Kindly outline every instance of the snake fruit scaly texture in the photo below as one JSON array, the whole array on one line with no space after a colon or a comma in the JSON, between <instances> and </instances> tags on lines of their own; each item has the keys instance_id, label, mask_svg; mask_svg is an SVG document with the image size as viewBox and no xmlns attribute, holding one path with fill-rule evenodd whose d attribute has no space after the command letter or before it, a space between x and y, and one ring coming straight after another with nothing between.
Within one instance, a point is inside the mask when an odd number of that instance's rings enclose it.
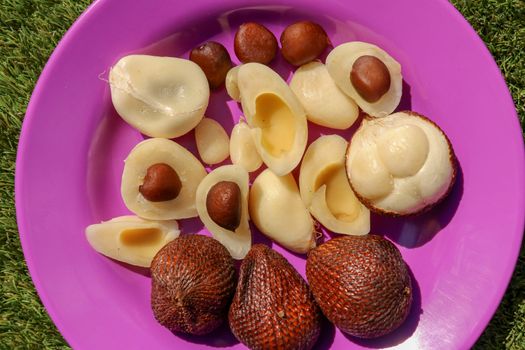
<instances>
[{"instance_id":1,"label":"snake fruit scaly texture","mask_svg":"<svg viewBox=\"0 0 525 350\"><path fill-rule=\"evenodd\" d=\"M305 281L287 260L277 252L262 244L256 244L251 249L241 265L238 286L229 313L229 321L231 329L235 337L251 349L311 349L319 337L321 313Z\"/></svg>"},{"instance_id":2,"label":"snake fruit scaly texture","mask_svg":"<svg viewBox=\"0 0 525 350\"><path fill-rule=\"evenodd\" d=\"M411 281L407 267L398 249L389 241L378 235L367 235L363 236L345 236L332 239L316 248L309 253L306 266L306 275L315 299L326 317L345 333L361 338L374 338L390 333L403 323L409 312L412 299L412 292Z\"/></svg>"},{"instance_id":3,"label":"snake fruit scaly texture","mask_svg":"<svg viewBox=\"0 0 525 350\"><path fill-rule=\"evenodd\" d=\"M224 246L214 239L209 237L194 234L179 237L161 249L153 260L151 267L152 281L151 304L155 317L159 323L173 332L179 332L199 335L208 333L214 330L226 319L227 311L235 290L235 276L234 261Z\"/></svg>"}]
</instances>

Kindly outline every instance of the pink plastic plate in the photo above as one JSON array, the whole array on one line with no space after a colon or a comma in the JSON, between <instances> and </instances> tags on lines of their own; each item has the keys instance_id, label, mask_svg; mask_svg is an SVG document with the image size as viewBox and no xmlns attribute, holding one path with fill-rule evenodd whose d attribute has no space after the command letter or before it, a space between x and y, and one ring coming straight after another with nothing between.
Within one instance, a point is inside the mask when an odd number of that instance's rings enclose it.
<instances>
[{"instance_id":1,"label":"pink plastic plate","mask_svg":"<svg viewBox=\"0 0 525 350\"><path fill-rule=\"evenodd\" d=\"M49 60L34 91L25 119L19 145L16 174L16 204L21 241L32 278L45 307L69 344L76 349L198 349L204 346L243 349L226 326L208 337L175 336L155 322L149 305L150 279L145 273L103 257L90 248L83 232L87 225L128 213L122 202L119 191L123 160L131 149L144 137L121 120L112 107L106 78L109 69L121 56L135 52L186 57L190 48L211 39L224 43L234 60L233 36L239 24L246 21L257 21L265 24L278 36L286 25L300 19L311 19L323 25L335 45L350 40L368 41L383 47L402 64L405 82L401 109L413 109L435 120L450 137L459 160L461 171L452 193L446 201L424 216L407 219L372 218L372 232L384 234L398 245L413 274L415 295L413 308L407 322L391 335L372 341L354 340L325 323L317 349L347 349L397 347L415 349L467 349L476 341L498 306L514 268L524 228L525 158L521 132L513 104L497 66L482 42L461 15L446 1L401 0L397 1L286 0L275 6L248 0L234 0L227 3L209 0L174 1L168 0L140 0L132 1L98 0L82 15L65 36ZM229 132L241 113L222 90L212 94L207 115L219 120ZM254 241L268 243L283 253L304 276L304 256L294 255L254 232ZM181 221L183 232L205 232L197 219ZM272 66L284 77L289 77L292 68L279 57ZM193 132L177 140L195 152ZM310 139L332 130L311 128ZM341 133L349 138L354 129Z\"/></svg>"}]
</instances>

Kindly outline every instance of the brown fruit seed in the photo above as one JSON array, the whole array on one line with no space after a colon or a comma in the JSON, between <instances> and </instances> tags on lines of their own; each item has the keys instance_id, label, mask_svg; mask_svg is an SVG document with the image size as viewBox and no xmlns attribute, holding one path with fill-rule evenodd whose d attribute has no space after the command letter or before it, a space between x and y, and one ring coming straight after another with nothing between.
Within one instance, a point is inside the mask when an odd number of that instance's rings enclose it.
<instances>
[{"instance_id":1,"label":"brown fruit seed","mask_svg":"<svg viewBox=\"0 0 525 350\"><path fill-rule=\"evenodd\" d=\"M323 53L323 52L330 43L327 35L323 28L318 24L310 21L301 21L288 26L282 33L280 38L281 46L281 52L286 61L295 66L300 66L313 60Z\"/></svg>"},{"instance_id":2,"label":"brown fruit seed","mask_svg":"<svg viewBox=\"0 0 525 350\"><path fill-rule=\"evenodd\" d=\"M343 331L351 335L362 338L374 338L390 333L402 324L409 313L412 299L412 289L410 276L406 265L398 249L389 241L377 235L366 235L364 236L347 236L334 238L314 249L309 253L306 266L306 275L316 301L327 318Z\"/></svg>"},{"instance_id":3,"label":"brown fruit seed","mask_svg":"<svg viewBox=\"0 0 525 350\"><path fill-rule=\"evenodd\" d=\"M281 255L267 246L260 244L256 244L251 249L241 264L238 285L228 316L230 327L234 336L251 349L311 349L317 340L320 332L320 322L321 314L305 281L287 260Z\"/></svg>"},{"instance_id":4,"label":"brown fruit seed","mask_svg":"<svg viewBox=\"0 0 525 350\"><path fill-rule=\"evenodd\" d=\"M148 167L143 184L139 186L139 191L144 197L146 199L152 202L159 202L171 200L176 198L180 192L182 185L180 178L173 168L164 163L158 163Z\"/></svg>"},{"instance_id":5,"label":"brown fruit seed","mask_svg":"<svg viewBox=\"0 0 525 350\"><path fill-rule=\"evenodd\" d=\"M236 34L234 40L234 47L235 53L239 60L244 63L253 62L268 64L274 59L278 48L277 40L273 34L267 28L260 24L252 22L241 24Z\"/></svg>"},{"instance_id":6,"label":"brown fruit seed","mask_svg":"<svg viewBox=\"0 0 525 350\"><path fill-rule=\"evenodd\" d=\"M212 186L209 191L206 198L206 209L211 219L218 225L228 230L234 231L239 226L241 217L241 192L239 187L235 182L227 181L221 181Z\"/></svg>"},{"instance_id":7,"label":"brown fruit seed","mask_svg":"<svg viewBox=\"0 0 525 350\"><path fill-rule=\"evenodd\" d=\"M209 333L215 329L224 321L230 302L235 290L235 276L234 261L226 249L217 240L197 234L180 236L162 248L153 259L151 266L152 281L151 304L154 315L159 323L173 332L181 332L199 335Z\"/></svg>"},{"instance_id":8,"label":"brown fruit seed","mask_svg":"<svg viewBox=\"0 0 525 350\"><path fill-rule=\"evenodd\" d=\"M197 64L204 71L210 86L210 88L215 89L219 87L224 83L227 73L233 66L228 52L225 47L221 44L213 41L209 41L193 49L190 54L189 59Z\"/></svg>"},{"instance_id":9,"label":"brown fruit seed","mask_svg":"<svg viewBox=\"0 0 525 350\"><path fill-rule=\"evenodd\" d=\"M362 98L371 103L378 101L389 89L391 83L390 74L384 62L374 56L365 55L360 57L354 62L350 75L351 82L356 90Z\"/></svg>"}]
</instances>

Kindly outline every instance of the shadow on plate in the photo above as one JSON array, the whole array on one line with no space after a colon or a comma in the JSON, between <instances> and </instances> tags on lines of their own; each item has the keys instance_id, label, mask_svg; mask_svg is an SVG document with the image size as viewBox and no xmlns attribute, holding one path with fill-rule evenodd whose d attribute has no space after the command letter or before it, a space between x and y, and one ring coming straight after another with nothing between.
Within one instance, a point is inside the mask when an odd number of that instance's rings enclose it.
<instances>
[{"instance_id":1,"label":"shadow on plate","mask_svg":"<svg viewBox=\"0 0 525 350\"><path fill-rule=\"evenodd\" d=\"M379 349L392 347L400 344L412 336L418 325L420 317L423 312L421 306L421 292L418 283L409 267L407 266L409 275L411 277L413 296L411 308L406 320L400 327L390 334L374 339L364 339L351 336L345 333L342 333L345 337L354 343L365 347Z\"/></svg>"},{"instance_id":2,"label":"shadow on plate","mask_svg":"<svg viewBox=\"0 0 525 350\"><path fill-rule=\"evenodd\" d=\"M411 99L412 101L411 91L411 87L403 78L402 85L402 94L400 102L398 106L395 111L395 112L404 111L410 111L412 110L412 106Z\"/></svg>"},{"instance_id":3,"label":"shadow on plate","mask_svg":"<svg viewBox=\"0 0 525 350\"><path fill-rule=\"evenodd\" d=\"M326 350L330 349L332 345L335 338L336 330L335 326L323 316L322 317L321 326L321 330L319 338L315 345L314 344L313 350Z\"/></svg>"},{"instance_id":4,"label":"shadow on plate","mask_svg":"<svg viewBox=\"0 0 525 350\"><path fill-rule=\"evenodd\" d=\"M373 213L371 215L371 221L372 225L371 232L384 235L396 243L404 247L409 248L419 247L427 243L433 239L435 235L448 225L453 218L460 204L463 194L463 174L461 166L458 161L456 180L450 194L441 202L427 212L414 216L402 218L396 218L384 216Z\"/></svg>"},{"instance_id":5,"label":"shadow on plate","mask_svg":"<svg viewBox=\"0 0 525 350\"><path fill-rule=\"evenodd\" d=\"M217 329L210 333L206 335L200 335L202 336L180 333L173 333L178 337L192 343L197 344L220 348L230 347L240 343L235 337L231 331L229 327L227 320Z\"/></svg>"}]
</instances>

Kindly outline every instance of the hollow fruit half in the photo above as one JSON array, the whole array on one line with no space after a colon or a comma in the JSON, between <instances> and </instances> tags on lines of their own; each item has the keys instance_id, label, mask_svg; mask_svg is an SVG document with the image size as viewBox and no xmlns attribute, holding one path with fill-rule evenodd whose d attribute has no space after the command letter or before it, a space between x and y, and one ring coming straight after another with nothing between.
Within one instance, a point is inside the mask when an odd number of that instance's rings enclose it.
<instances>
[{"instance_id":1,"label":"hollow fruit half","mask_svg":"<svg viewBox=\"0 0 525 350\"><path fill-rule=\"evenodd\" d=\"M249 177L247 171L242 167L238 165L224 165L212 171L205 177L197 188L196 203L199 216L206 227L210 231L214 238L224 245L235 259L243 259L251 247L251 234L249 226L248 206L249 184Z\"/></svg>"},{"instance_id":2,"label":"hollow fruit half","mask_svg":"<svg viewBox=\"0 0 525 350\"><path fill-rule=\"evenodd\" d=\"M347 152L346 167L348 178L355 193L365 205L374 211L390 215L406 215L415 214L430 209L450 192L456 176L456 160L452 146L445 134L435 123L423 116L413 112L406 111L393 114L384 118L364 120L361 126L354 135Z\"/></svg>"},{"instance_id":3,"label":"hollow fruit half","mask_svg":"<svg viewBox=\"0 0 525 350\"><path fill-rule=\"evenodd\" d=\"M247 63L239 67L233 74L233 78L227 83L228 91L238 91L240 96L231 96L234 98L239 97L245 117L250 128L255 145L264 163L277 175L281 176L290 173L299 163L306 147L308 131L305 112L297 98L286 83L277 73L267 66L256 63Z\"/></svg>"},{"instance_id":4,"label":"hollow fruit half","mask_svg":"<svg viewBox=\"0 0 525 350\"><path fill-rule=\"evenodd\" d=\"M125 161L121 185L121 192L123 200L127 208L140 217L153 220L164 220L194 217L198 215L195 204L196 189L200 182L206 175L206 171L198 159L186 149L175 142L167 139L153 138L141 142L132 149Z\"/></svg>"},{"instance_id":5,"label":"hollow fruit half","mask_svg":"<svg viewBox=\"0 0 525 350\"><path fill-rule=\"evenodd\" d=\"M180 232L178 227L178 223L174 220L164 221L153 221L142 219L136 216L121 216L102 223L90 225L86 229L86 237L91 246L98 252L113 259L133 265L144 267L149 267L153 258L162 247L179 236Z\"/></svg>"},{"instance_id":6,"label":"hollow fruit half","mask_svg":"<svg viewBox=\"0 0 525 350\"><path fill-rule=\"evenodd\" d=\"M306 151L300 169L299 184L301 196L305 204L315 218L323 225L330 230L337 233L359 235L367 234L370 230L370 212L356 197L347 179L345 168L345 155L348 143L341 137L337 135L331 135L320 137L311 144Z\"/></svg>"}]
</instances>

